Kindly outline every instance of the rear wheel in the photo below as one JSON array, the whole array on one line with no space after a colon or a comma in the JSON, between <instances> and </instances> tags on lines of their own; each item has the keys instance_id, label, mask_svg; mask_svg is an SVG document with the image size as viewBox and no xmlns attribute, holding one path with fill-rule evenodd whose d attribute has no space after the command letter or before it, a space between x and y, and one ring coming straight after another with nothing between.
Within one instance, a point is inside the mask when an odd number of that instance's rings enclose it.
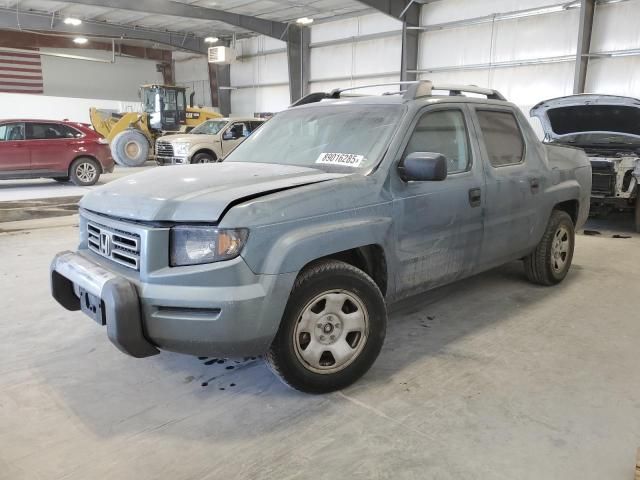
<instances>
[{"instance_id":1,"label":"rear wheel","mask_svg":"<svg viewBox=\"0 0 640 480\"><path fill-rule=\"evenodd\" d=\"M141 166L147 161L149 154L149 143L146 136L140 131L133 129L127 129L117 134L112 141L110 146L112 155L116 163L123 166L134 167Z\"/></svg>"},{"instance_id":2,"label":"rear wheel","mask_svg":"<svg viewBox=\"0 0 640 480\"><path fill-rule=\"evenodd\" d=\"M193 157L190 163L193 164L212 163L216 161L216 157L208 153L204 152L200 152L193 156Z\"/></svg>"},{"instance_id":3,"label":"rear wheel","mask_svg":"<svg viewBox=\"0 0 640 480\"><path fill-rule=\"evenodd\" d=\"M286 384L300 391L311 393L325 393L345 388L366 373L378 356L384 340L386 328L386 309L383 297L375 282L361 270L341 261L329 260L311 265L300 274L291 293L278 333L266 357L270 367Z\"/></svg>"},{"instance_id":4,"label":"rear wheel","mask_svg":"<svg viewBox=\"0 0 640 480\"><path fill-rule=\"evenodd\" d=\"M69 173L70 173L70 178L73 183L78 186L90 186L95 184L98 180L100 176L100 165L93 159L86 157L76 159L71 165Z\"/></svg>"},{"instance_id":5,"label":"rear wheel","mask_svg":"<svg viewBox=\"0 0 640 480\"><path fill-rule=\"evenodd\" d=\"M540 242L534 251L524 259L525 272L529 280L540 285L550 286L561 282L566 276L571 266L574 249L575 235L573 222L570 216L564 211L554 210L551 215L545 232Z\"/></svg>"}]
</instances>

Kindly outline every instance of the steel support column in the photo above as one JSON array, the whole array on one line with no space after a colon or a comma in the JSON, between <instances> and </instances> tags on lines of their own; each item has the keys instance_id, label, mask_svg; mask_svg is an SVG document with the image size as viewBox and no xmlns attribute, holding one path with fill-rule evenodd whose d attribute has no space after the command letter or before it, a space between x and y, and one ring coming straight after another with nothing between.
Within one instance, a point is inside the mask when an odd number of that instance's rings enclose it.
<instances>
[{"instance_id":1,"label":"steel support column","mask_svg":"<svg viewBox=\"0 0 640 480\"><path fill-rule=\"evenodd\" d=\"M230 85L230 65L218 65L210 63L208 65L210 90L212 106L218 108L223 116L229 116L231 112L231 101L230 96L231 92Z\"/></svg>"},{"instance_id":2,"label":"steel support column","mask_svg":"<svg viewBox=\"0 0 640 480\"><path fill-rule=\"evenodd\" d=\"M418 64L418 56L419 34L418 30L407 29L407 21L403 22L402 37L401 67L400 76L400 81L412 81L417 79L417 74L416 72Z\"/></svg>"},{"instance_id":3,"label":"steel support column","mask_svg":"<svg viewBox=\"0 0 640 480\"><path fill-rule=\"evenodd\" d=\"M310 32L309 28L290 25L288 30L287 53L289 81L290 95L291 104L308 93L310 73Z\"/></svg>"},{"instance_id":4,"label":"steel support column","mask_svg":"<svg viewBox=\"0 0 640 480\"><path fill-rule=\"evenodd\" d=\"M578 34L577 51L576 56L573 93L575 94L584 93L585 89L590 50L591 38L594 16L596 0L581 0L580 19Z\"/></svg>"}]
</instances>

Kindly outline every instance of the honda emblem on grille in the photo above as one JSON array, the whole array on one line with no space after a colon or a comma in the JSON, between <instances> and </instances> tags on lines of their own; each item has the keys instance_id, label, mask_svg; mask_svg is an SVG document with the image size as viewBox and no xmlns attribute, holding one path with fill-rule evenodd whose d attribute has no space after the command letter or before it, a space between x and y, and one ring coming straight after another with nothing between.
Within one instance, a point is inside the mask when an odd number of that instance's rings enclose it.
<instances>
[{"instance_id":1,"label":"honda emblem on grille","mask_svg":"<svg viewBox=\"0 0 640 480\"><path fill-rule=\"evenodd\" d=\"M101 232L100 235L100 253L105 256L110 256L111 252L111 237L109 233L107 232Z\"/></svg>"}]
</instances>

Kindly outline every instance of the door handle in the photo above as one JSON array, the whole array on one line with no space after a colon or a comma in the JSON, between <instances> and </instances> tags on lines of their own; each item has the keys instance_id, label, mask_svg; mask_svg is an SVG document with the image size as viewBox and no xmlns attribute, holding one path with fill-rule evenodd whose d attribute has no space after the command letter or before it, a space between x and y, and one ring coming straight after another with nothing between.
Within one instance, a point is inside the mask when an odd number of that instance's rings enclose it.
<instances>
[{"instance_id":1,"label":"door handle","mask_svg":"<svg viewBox=\"0 0 640 480\"><path fill-rule=\"evenodd\" d=\"M531 192L534 193L538 193L539 191L540 186L539 179L537 178L534 178L530 179L530 184Z\"/></svg>"},{"instance_id":2,"label":"door handle","mask_svg":"<svg viewBox=\"0 0 640 480\"><path fill-rule=\"evenodd\" d=\"M470 189L468 193L469 204L473 207L477 207L481 205L481 189L479 188L473 188L475 189Z\"/></svg>"}]
</instances>

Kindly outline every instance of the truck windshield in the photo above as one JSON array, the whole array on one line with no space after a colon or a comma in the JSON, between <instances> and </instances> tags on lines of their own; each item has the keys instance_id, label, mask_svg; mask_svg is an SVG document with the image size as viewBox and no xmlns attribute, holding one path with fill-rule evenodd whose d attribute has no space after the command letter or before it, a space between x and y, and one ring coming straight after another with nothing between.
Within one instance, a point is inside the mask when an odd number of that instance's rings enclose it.
<instances>
[{"instance_id":1,"label":"truck windshield","mask_svg":"<svg viewBox=\"0 0 640 480\"><path fill-rule=\"evenodd\" d=\"M206 121L193 129L190 133L193 134L197 134L214 135L218 134L223 127L227 124L227 121Z\"/></svg>"},{"instance_id":2,"label":"truck windshield","mask_svg":"<svg viewBox=\"0 0 640 480\"><path fill-rule=\"evenodd\" d=\"M403 105L341 105L330 104L326 105L294 109L281 112L257 130L228 156L225 162L242 162L269 163L310 167L335 172L368 172L377 165L385 151L403 110Z\"/></svg>"}]
</instances>

